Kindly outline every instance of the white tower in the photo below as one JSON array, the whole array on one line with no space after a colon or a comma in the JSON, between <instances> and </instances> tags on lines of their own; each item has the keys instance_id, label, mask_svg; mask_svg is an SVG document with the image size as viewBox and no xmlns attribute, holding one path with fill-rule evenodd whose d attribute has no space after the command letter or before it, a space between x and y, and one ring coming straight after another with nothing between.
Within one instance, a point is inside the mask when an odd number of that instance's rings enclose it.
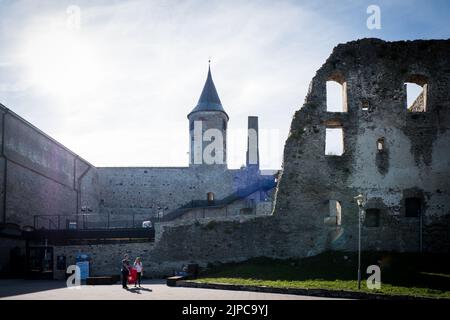
<instances>
[{"instance_id":1,"label":"white tower","mask_svg":"<svg viewBox=\"0 0 450 320\"><path fill-rule=\"evenodd\" d=\"M222 105L213 81L210 68L209 67L206 81L196 107L188 114L190 135L190 166L204 165L227 166L226 154L227 126L229 118Z\"/></svg>"}]
</instances>

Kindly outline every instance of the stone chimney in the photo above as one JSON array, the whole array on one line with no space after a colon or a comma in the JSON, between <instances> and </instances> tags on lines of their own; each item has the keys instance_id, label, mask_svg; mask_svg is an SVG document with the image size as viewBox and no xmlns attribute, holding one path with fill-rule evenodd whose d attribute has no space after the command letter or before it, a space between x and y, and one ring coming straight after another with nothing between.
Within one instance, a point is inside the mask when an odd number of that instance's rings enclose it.
<instances>
[{"instance_id":1,"label":"stone chimney","mask_svg":"<svg viewBox=\"0 0 450 320\"><path fill-rule=\"evenodd\" d=\"M258 121L258 117L254 116L248 116L248 138L246 158L246 164L247 168L252 168L259 169L259 144Z\"/></svg>"}]
</instances>

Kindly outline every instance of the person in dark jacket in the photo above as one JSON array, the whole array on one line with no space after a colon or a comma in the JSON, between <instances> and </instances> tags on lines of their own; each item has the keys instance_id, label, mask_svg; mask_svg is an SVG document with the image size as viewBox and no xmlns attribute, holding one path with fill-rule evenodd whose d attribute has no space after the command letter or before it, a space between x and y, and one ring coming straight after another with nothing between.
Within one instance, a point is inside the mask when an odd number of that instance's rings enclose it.
<instances>
[{"instance_id":1,"label":"person in dark jacket","mask_svg":"<svg viewBox=\"0 0 450 320\"><path fill-rule=\"evenodd\" d=\"M127 283L129 272L130 274L130 265L129 261L128 256L126 253L122 262L121 268L122 278L122 286L124 289L128 289Z\"/></svg>"}]
</instances>

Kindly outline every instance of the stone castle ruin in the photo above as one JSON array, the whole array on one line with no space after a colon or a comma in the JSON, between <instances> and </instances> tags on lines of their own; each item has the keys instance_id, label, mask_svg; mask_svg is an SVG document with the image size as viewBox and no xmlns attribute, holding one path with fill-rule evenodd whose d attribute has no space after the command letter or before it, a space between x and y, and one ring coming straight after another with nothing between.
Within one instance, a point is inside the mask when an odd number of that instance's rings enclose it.
<instances>
[{"instance_id":1,"label":"stone castle ruin","mask_svg":"<svg viewBox=\"0 0 450 320\"><path fill-rule=\"evenodd\" d=\"M295 113L284 149L283 167L280 175L264 174L259 170L257 148L249 143L246 167L230 171L226 165L226 133L228 118L215 88L210 71L198 104L188 116L191 141L190 166L183 168L97 168L68 150L2 106L2 153L0 167L1 212L3 220L0 251L1 270L6 273L11 264L6 257L9 250L23 251L30 247L52 247L52 277L64 277L64 270L57 268L56 257L63 257L71 265L80 252L91 256L91 272L95 275L116 274L122 253L141 256L151 274L166 275L184 263L197 263L205 267L208 263L238 261L261 256L280 258L311 256L327 250L356 250L358 234L358 209L354 197L362 193L366 198L362 240L363 250L426 252L448 252L450 247L450 134L447 130L450 123L450 40L385 42L377 39L364 39L338 45L312 80L304 105ZM123 227L121 217L138 225L145 219L152 219L154 226L151 236L139 230L113 242L105 233L88 241L81 231L76 238L68 230L71 225L81 229L83 216L95 230L106 225L109 232L119 232L112 227ZM208 128L223 133L222 150L215 154L222 162L210 164L201 157L209 142L196 140L196 129L204 133ZM333 83L340 88L341 102L330 108L327 83ZM407 101L410 82L420 87L421 92L410 105ZM249 132L258 132L257 118L249 117ZM327 144L338 142L338 150L330 151ZM34 222L52 220L48 225Z\"/></svg>"}]
</instances>

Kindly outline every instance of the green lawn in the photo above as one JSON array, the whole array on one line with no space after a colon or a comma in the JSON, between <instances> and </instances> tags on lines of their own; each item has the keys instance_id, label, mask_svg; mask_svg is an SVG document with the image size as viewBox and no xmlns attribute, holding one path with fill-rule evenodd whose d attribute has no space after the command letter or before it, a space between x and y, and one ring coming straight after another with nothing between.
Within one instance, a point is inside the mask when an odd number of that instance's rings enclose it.
<instances>
[{"instance_id":1,"label":"green lawn","mask_svg":"<svg viewBox=\"0 0 450 320\"><path fill-rule=\"evenodd\" d=\"M245 262L212 266L205 270L196 281L199 282L265 286L288 288L317 288L337 290L357 291L357 257L356 253L340 252L327 252L317 256L300 259L278 260L263 258L252 259ZM362 291L392 295L405 295L440 298L450 298L450 265L445 256L441 255L401 253L386 253L364 252L362 260ZM368 276L365 271L367 266L373 264L379 264L381 268L381 290L369 290L366 286L366 280Z\"/></svg>"}]
</instances>

